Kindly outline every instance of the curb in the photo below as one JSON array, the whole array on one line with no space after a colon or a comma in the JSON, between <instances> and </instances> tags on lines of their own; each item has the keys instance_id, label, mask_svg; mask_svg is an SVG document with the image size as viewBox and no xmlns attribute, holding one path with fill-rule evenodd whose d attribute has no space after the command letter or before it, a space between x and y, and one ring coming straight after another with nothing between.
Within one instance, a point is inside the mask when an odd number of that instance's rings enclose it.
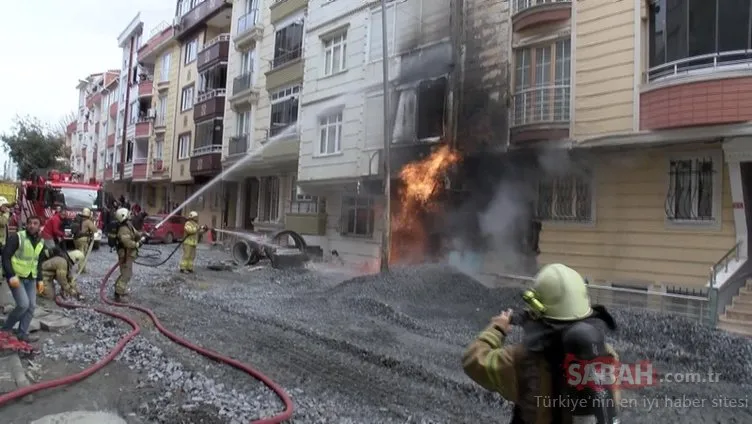
<instances>
[{"instance_id":1,"label":"curb","mask_svg":"<svg viewBox=\"0 0 752 424\"><path fill-rule=\"evenodd\" d=\"M14 386L11 390L11 384L6 384L3 391L11 391L30 386L31 384L26 375L25 369L18 354L14 353L11 353L0 358L0 367L4 373L5 380L10 383L11 378ZM33 395L29 394L22 399L27 403L33 401Z\"/></svg>"}]
</instances>

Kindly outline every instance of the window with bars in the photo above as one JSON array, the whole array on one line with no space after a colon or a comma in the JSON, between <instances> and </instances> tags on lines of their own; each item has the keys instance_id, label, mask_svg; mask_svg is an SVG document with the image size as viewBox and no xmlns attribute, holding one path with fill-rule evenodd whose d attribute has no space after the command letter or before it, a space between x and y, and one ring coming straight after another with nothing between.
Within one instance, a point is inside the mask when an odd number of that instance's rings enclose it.
<instances>
[{"instance_id":1,"label":"window with bars","mask_svg":"<svg viewBox=\"0 0 752 424\"><path fill-rule=\"evenodd\" d=\"M299 95L301 86L297 85L279 90L270 94L271 106L271 112L269 136L275 136L280 134L291 125L296 123L298 118L298 111Z\"/></svg>"},{"instance_id":2,"label":"window with bars","mask_svg":"<svg viewBox=\"0 0 752 424\"><path fill-rule=\"evenodd\" d=\"M669 185L665 202L665 210L667 219L674 221L715 221L714 200L714 187L716 178L715 161L711 156L703 158L669 160Z\"/></svg>"},{"instance_id":3,"label":"window with bars","mask_svg":"<svg viewBox=\"0 0 752 424\"><path fill-rule=\"evenodd\" d=\"M538 187L537 214L539 219L547 221L582 222L592 222L592 182L590 177L585 175L571 175L569 176L547 178L540 181Z\"/></svg>"},{"instance_id":4,"label":"window with bars","mask_svg":"<svg viewBox=\"0 0 752 424\"><path fill-rule=\"evenodd\" d=\"M514 54L515 60L513 118L513 125L517 126L530 124L552 122L568 122L570 117L571 41L566 38L547 45L527 47L516 49Z\"/></svg>"},{"instance_id":5,"label":"window with bars","mask_svg":"<svg viewBox=\"0 0 752 424\"><path fill-rule=\"evenodd\" d=\"M300 58L302 54L303 36L303 23L302 20L299 22L295 22L287 26L276 31L275 38L275 43L274 58L272 61L272 69L279 67Z\"/></svg>"},{"instance_id":6,"label":"window with bars","mask_svg":"<svg viewBox=\"0 0 752 424\"><path fill-rule=\"evenodd\" d=\"M375 216L375 202L372 197L362 196L343 196L342 201L342 208L341 219L342 223L341 234L347 236L372 237L374 232Z\"/></svg>"}]
</instances>

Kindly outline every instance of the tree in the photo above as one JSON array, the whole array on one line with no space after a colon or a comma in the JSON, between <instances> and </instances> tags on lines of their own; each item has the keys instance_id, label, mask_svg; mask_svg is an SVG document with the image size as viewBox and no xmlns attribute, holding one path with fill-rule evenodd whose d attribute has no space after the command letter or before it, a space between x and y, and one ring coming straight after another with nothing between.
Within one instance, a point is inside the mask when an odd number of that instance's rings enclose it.
<instances>
[{"instance_id":1,"label":"tree","mask_svg":"<svg viewBox=\"0 0 752 424\"><path fill-rule=\"evenodd\" d=\"M58 122L56 127L53 129L57 132L62 133L62 137L64 137L67 130L68 125L72 123L77 121L77 115L74 111L70 111L63 116Z\"/></svg>"},{"instance_id":2,"label":"tree","mask_svg":"<svg viewBox=\"0 0 752 424\"><path fill-rule=\"evenodd\" d=\"M18 166L19 179L29 179L35 170L55 168L64 171L69 171L68 159L70 155L65 145L65 132L60 133L59 129L50 126L33 117L21 117L17 116L14 120L13 129L8 133L1 134L0 139L5 145L10 156Z\"/></svg>"}]
</instances>

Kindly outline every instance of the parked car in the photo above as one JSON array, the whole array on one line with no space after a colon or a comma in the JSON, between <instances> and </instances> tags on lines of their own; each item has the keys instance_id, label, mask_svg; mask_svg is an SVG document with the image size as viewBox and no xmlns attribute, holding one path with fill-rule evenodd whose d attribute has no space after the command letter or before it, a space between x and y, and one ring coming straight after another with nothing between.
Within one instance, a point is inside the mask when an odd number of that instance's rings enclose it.
<instances>
[{"instance_id":1,"label":"parked car","mask_svg":"<svg viewBox=\"0 0 752 424\"><path fill-rule=\"evenodd\" d=\"M167 215L149 215L144 220L143 227L143 231L147 233L154 231L151 237L150 241L156 243L162 243L169 244L184 239L184 226L187 220L185 217L177 215L169 218L162 226L155 230L154 229L159 222L163 221Z\"/></svg>"}]
</instances>

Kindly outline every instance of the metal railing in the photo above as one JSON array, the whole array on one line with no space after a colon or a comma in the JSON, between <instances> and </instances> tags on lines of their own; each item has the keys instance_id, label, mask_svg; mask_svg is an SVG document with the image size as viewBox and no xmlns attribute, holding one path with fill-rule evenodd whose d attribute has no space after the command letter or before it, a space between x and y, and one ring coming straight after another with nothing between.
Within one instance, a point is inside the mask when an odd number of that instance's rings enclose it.
<instances>
[{"instance_id":1,"label":"metal railing","mask_svg":"<svg viewBox=\"0 0 752 424\"><path fill-rule=\"evenodd\" d=\"M191 156L197 156L215 153L221 153L222 149L222 145L207 145L205 146L200 146L193 149Z\"/></svg>"},{"instance_id":2,"label":"metal railing","mask_svg":"<svg viewBox=\"0 0 752 424\"><path fill-rule=\"evenodd\" d=\"M713 53L685 58L652 67L643 75L643 82L652 82L661 79L682 76L716 72L720 67L724 70L748 70L752 69L752 50L736 50L733 51Z\"/></svg>"},{"instance_id":3,"label":"metal railing","mask_svg":"<svg viewBox=\"0 0 752 424\"><path fill-rule=\"evenodd\" d=\"M252 81L252 72L249 71L233 79L233 95L236 95L241 92L247 90L251 87ZM251 67L252 70L252 64Z\"/></svg>"},{"instance_id":4,"label":"metal railing","mask_svg":"<svg viewBox=\"0 0 752 424\"><path fill-rule=\"evenodd\" d=\"M252 9L247 13L239 18L238 17L238 22L236 36L240 36L254 27L258 24L259 16L258 9Z\"/></svg>"},{"instance_id":5,"label":"metal railing","mask_svg":"<svg viewBox=\"0 0 752 424\"><path fill-rule=\"evenodd\" d=\"M230 137L228 148L228 156L240 154L245 154L248 149L248 135L246 134Z\"/></svg>"},{"instance_id":6,"label":"metal railing","mask_svg":"<svg viewBox=\"0 0 752 424\"><path fill-rule=\"evenodd\" d=\"M321 207L320 203L317 198L310 200L295 200L288 203L287 213L294 214L307 214L314 215L319 214Z\"/></svg>"},{"instance_id":7,"label":"metal railing","mask_svg":"<svg viewBox=\"0 0 752 424\"><path fill-rule=\"evenodd\" d=\"M571 0L512 0L512 13L515 14L525 10L533 7L547 4L558 3L571 3Z\"/></svg>"},{"instance_id":8,"label":"metal railing","mask_svg":"<svg viewBox=\"0 0 752 424\"><path fill-rule=\"evenodd\" d=\"M226 89L210 89L199 93L196 99L196 103L200 103L211 99L217 97L226 97Z\"/></svg>"},{"instance_id":9,"label":"metal railing","mask_svg":"<svg viewBox=\"0 0 752 424\"><path fill-rule=\"evenodd\" d=\"M232 36L228 33L222 33L212 39L208 42L204 44L204 48L199 52L199 54L204 51L210 48L214 45L221 42L229 42Z\"/></svg>"},{"instance_id":10,"label":"metal railing","mask_svg":"<svg viewBox=\"0 0 752 424\"><path fill-rule=\"evenodd\" d=\"M132 162L134 165L137 164L145 164L148 162L148 158L144 157L142 158L134 158Z\"/></svg>"},{"instance_id":11,"label":"metal railing","mask_svg":"<svg viewBox=\"0 0 752 424\"><path fill-rule=\"evenodd\" d=\"M737 241L737 243L722 256L716 263L712 265L710 269L709 284L710 288L717 288L717 275L721 272L728 272L729 264L732 259L738 261L740 257L739 249L741 246L741 241Z\"/></svg>"},{"instance_id":12,"label":"metal railing","mask_svg":"<svg viewBox=\"0 0 752 424\"><path fill-rule=\"evenodd\" d=\"M540 123L553 123L557 122L568 123L570 118L570 86L568 85L553 85L527 88L519 91L514 94L512 112L512 125L517 126Z\"/></svg>"},{"instance_id":13,"label":"metal railing","mask_svg":"<svg viewBox=\"0 0 752 424\"><path fill-rule=\"evenodd\" d=\"M641 290L590 284L588 286L591 302L609 307L617 307L659 312L680 316L702 323L708 323L712 313L712 309L708 296L701 296L667 293L656 291Z\"/></svg>"},{"instance_id":14,"label":"metal railing","mask_svg":"<svg viewBox=\"0 0 752 424\"><path fill-rule=\"evenodd\" d=\"M270 67L272 70L298 59L302 56L302 46L299 47L284 54L274 58L271 62L271 66Z\"/></svg>"}]
</instances>

